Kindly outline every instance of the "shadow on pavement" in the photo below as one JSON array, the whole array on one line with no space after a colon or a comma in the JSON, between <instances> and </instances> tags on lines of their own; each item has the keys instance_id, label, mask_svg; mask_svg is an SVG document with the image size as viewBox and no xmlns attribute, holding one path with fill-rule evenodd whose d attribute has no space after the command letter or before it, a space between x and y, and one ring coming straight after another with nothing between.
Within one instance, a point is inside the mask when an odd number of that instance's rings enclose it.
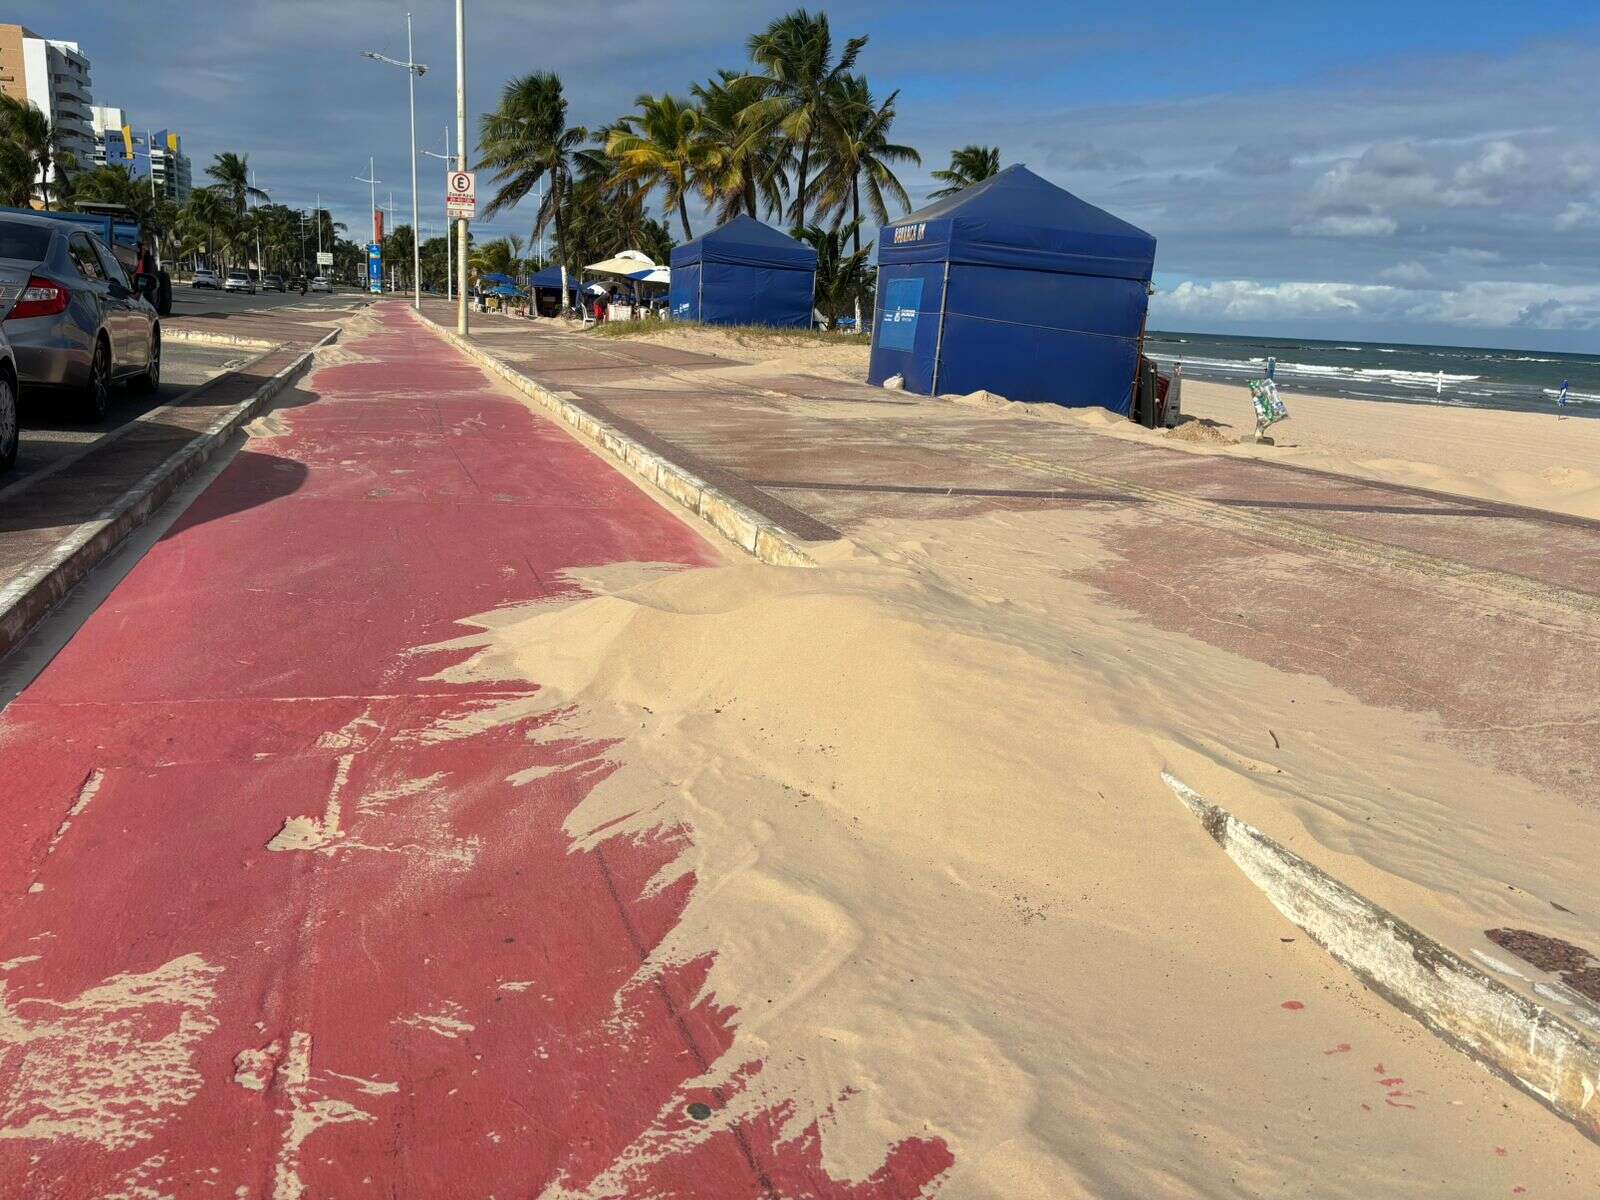
<instances>
[{"instance_id":1,"label":"shadow on pavement","mask_svg":"<svg viewBox=\"0 0 1600 1200\"><path fill-rule=\"evenodd\" d=\"M104 517L124 494L139 484L146 474L196 437L194 429L150 420L117 440L12 495L0 507L0 570L7 562L29 558L48 549L74 527ZM235 461L246 465L249 486L240 489L232 507L212 515L224 515L291 494L302 485L308 472L303 464L247 448L236 455Z\"/></svg>"}]
</instances>

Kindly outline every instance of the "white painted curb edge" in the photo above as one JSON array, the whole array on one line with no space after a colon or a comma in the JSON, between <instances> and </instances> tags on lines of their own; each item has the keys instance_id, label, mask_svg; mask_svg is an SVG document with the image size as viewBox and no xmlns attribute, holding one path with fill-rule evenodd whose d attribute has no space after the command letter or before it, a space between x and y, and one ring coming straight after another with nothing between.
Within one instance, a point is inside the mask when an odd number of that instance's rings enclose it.
<instances>
[{"instance_id":1,"label":"white painted curb edge","mask_svg":"<svg viewBox=\"0 0 1600 1200\"><path fill-rule=\"evenodd\" d=\"M1595 1141L1600 1142L1600 1042L1470 964L1417 929L1354 892L1313 865L1204 798L1166 771L1161 777L1249 879L1258 886L1277 909L1373 989L1446 1041L1532 1096Z\"/></svg>"},{"instance_id":2,"label":"white painted curb edge","mask_svg":"<svg viewBox=\"0 0 1600 1200\"><path fill-rule=\"evenodd\" d=\"M451 344L525 394L600 449L743 550L762 561L781 566L815 566L814 560L788 531L682 467L660 457L608 423L598 419L486 351L407 307L406 311Z\"/></svg>"}]
</instances>

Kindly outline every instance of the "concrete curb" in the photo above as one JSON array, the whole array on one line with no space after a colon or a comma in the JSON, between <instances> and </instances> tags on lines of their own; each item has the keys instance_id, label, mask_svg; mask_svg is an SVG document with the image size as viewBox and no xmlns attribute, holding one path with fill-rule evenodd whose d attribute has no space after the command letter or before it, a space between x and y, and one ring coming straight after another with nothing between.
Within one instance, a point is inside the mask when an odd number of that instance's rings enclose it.
<instances>
[{"instance_id":1,"label":"concrete curb","mask_svg":"<svg viewBox=\"0 0 1600 1200\"><path fill-rule=\"evenodd\" d=\"M276 349L283 343L261 338L254 338L238 335L162 326L162 338L168 342L181 342L220 346L265 350Z\"/></svg>"},{"instance_id":2,"label":"concrete curb","mask_svg":"<svg viewBox=\"0 0 1600 1200\"><path fill-rule=\"evenodd\" d=\"M427 318L412 314L446 341L532 399L586 439L744 551L766 563L783 566L815 566L815 562L793 534L681 466L661 456L477 346Z\"/></svg>"},{"instance_id":3,"label":"concrete curb","mask_svg":"<svg viewBox=\"0 0 1600 1200\"><path fill-rule=\"evenodd\" d=\"M92 518L76 526L47 556L0 589L0 656L10 652L54 605L172 495L181 483L212 458L238 428L253 418L274 396L294 382L311 363L315 350L334 341L340 332L335 328L260 386L249 398L232 407ZM160 414L165 407L148 412L141 420Z\"/></svg>"},{"instance_id":4,"label":"concrete curb","mask_svg":"<svg viewBox=\"0 0 1600 1200\"><path fill-rule=\"evenodd\" d=\"M1261 889L1276 908L1370 987L1437 1035L1533 1097L1595 1141L1600 1142L1600 1041L1557 1018L1547 1009L1492 978L1401 919L1365 899L1302 858L1204 798L1169 773L1161 777L1249 879Z\"/></svg>"}]
</instances>

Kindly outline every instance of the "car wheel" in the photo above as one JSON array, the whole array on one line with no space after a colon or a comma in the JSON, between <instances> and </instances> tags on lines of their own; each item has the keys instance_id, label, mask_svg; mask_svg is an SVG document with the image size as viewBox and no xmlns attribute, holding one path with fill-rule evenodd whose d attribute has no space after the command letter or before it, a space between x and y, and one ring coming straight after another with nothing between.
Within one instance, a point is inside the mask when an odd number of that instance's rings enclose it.
<instances>
[{"instance_id":1,"label":"car wheel","mask_svg":"<svg viewBox=\"0 0 1600 1200\"><path fill-rule=\"evenodd\" d=\"M9 374L0 371L0 473L9 470L16 462L19 446L19 430L17 396L17 388Z\"/></svg>"},{"instance_id":2,"label":"car wheel","mask_svg":"<svg viewBox=\"0 0 1600 1200\"><path fill-rule=\"evenodd\" d=\"M90 369L90 376L82 397L82 406L87 419L97 422L104 420L110 408L111 378L111 365L109 344L103 336L97 342Z\"/></svg>"},{"instance_id":3,"label":"car wheel","mask_svg":"<svg viewBox=\"0 0 1600 1200\"><path fill-rule=\"evenodd\" d=\"M162 349L159 329L153 329L151 337L149 368L134 380L134 389L142 393L155 393L159 388L160 382Z\"/></svg>"}]
</instances>

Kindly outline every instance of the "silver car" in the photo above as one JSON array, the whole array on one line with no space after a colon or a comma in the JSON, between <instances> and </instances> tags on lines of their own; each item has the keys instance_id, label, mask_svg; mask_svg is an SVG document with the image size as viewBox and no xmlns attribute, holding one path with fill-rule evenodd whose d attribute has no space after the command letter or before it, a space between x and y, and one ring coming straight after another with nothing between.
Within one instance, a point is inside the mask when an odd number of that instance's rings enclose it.
<instances>
[{"instance_id":1,"label":"silver car","mask_svg":"<svg viewBox=\"0 0 1600 1200\"><path fill-rule=\"evenodd\" d=\"M0 328L0 474L14 466L18 455L19 441L18 400L18 380L13 351Z\"/></svg>"},{"instance_id":2,"label":"silver car","mask_svg":"<svg viewBox=\"0 0 1600 1200\"><path fill-rule=\"evenodd\" d=\"M13 351L20 384L28 389L62 389L78 396L85 416L102 420L110 407L112 384L122 380L143 391L154 391L160 382L161 337L158 313L148 299L136 290L116 258L93 234L70 223L43 217L0 214L0 319Z\"/></svg>"}]
</instances>

